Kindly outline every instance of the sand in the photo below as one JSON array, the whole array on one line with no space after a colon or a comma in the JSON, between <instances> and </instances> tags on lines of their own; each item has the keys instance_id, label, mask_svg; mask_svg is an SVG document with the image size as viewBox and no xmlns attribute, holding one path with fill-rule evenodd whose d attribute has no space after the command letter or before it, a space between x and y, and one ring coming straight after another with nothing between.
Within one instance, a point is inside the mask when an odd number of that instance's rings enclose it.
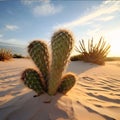
<instances>
[{"instance_id":1,"label":"sand","mask_svg":"<svg viewBox=\"0 0 120 120\"><path fill-rule=\"evenodd\" d=\"M32 96L36 94L31 90L25 87L23 83L22 83L20 79L22 71L26 68L35 68L35 66L31 60L27 59L13 59L13 60L6 62L0 62L0 120L120 120L120 61L108 62L106 62L106 65L102 66L97 65L89 63L79 62L81 61L70 62L66 71L67 72L75 72L78 78L76 83L74 87L65 95L58 94L55 96L51 97L46 94L40 96L35 98ZM48 100L51 100L51 103L44 103Z\"/></svg>"}]
</instances>

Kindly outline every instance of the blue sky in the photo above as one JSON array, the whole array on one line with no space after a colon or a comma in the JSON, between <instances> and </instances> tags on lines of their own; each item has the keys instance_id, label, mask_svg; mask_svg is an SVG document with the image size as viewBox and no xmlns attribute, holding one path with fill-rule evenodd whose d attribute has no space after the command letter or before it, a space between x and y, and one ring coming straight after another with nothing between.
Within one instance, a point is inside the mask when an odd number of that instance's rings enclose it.
<instances>
[{"instance_id":1,"label":"blue sky","mask_svg":"<svg viewBox=\"0 0 120 120\"><path fill-rule=\"evenodd\" d=\"M16 44L20 46L27 46L30 41L37 39L41 39L46 41L50 41L50 39L54 31L60 28L64 28L68 29L72 31L75 37L76 45L79 40L83 39L87 40L92 38L92 37L97 41L102 35L105 39L105 40L111 44L111 51L110 55L115 56L120 56L120 8L120 1L116 1L90 0L56 0L6 0L0 0L0 42L10 43L12 44Z\"/></svg>"}]
</instances>

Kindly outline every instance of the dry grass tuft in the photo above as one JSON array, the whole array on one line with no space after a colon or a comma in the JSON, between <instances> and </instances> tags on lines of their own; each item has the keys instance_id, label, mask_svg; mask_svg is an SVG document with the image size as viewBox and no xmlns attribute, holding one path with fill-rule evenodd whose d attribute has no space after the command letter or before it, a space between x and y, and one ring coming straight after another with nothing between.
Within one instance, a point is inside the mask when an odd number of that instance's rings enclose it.
<instances>
[{"instance_id":1,"label":"dry grass tuft","mask_svg":"<svg viewBox=\"0 0 120 120\"><path fill-rule=\"evenodd\" d=\"M79 40L79 44L78 48L76 45L75 49L77 53L78 52L79 54L77 58L76 56L74 57L78 59L79 57L79 60L82 60L86 62L89 62L97 64L102 65L104 64L108 53L109 53L110 47L110 45L106 43L102 37L101 37L98 43L97 44L93 44L93 39L88 41L88 46L87 48L84 42L84 40L80 41Z\"/></svg>"},{"instance_id":2,"label":"dry grass tuft","mask_svg":"<svg viewBox=\"0 0 120 120\"><path fill-rule=\"evenodd\" d=\"M12 58L12 54L10 50L4 49L0 49L0 61L10 60Z\"/></svg>"}]
</instances>

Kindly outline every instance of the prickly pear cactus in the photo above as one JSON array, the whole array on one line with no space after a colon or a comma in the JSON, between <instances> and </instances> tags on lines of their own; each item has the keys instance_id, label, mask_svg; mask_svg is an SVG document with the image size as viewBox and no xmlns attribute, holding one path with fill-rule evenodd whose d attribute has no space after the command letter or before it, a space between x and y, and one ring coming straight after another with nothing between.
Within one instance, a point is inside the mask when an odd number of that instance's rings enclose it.
<instances>
[{"instance_id":1,"label":"prickly pear cactus","mask_svg":"<svg viewBox=\"0 0 120 120\"><path fill-rule=\"evenodd\" d=\"M70 32L66 30L60 30L56 32L53 34L51 42L52 56L51 55L52 60L50 64L48 48L46 43L45 42L36 40L31 43L30 44L28 47L28 51L32 59L36 65L38 67L39 71L37 71L33 69L26 69L23 73L21 78L24 83L28 88L32 89L39 95L45 93L45 92L49 94L50 95L54 95L58 92L65 94L74 86L76 79L76 78L75 74L71 73L66 73L68 74L63 75L63 73L67 65L72 48L73 48L74 40Z\"/></svg>"},{"instance_id":2,"label":"prickly pear cactus","mask_svg":"<svg viewBox=\"0 0 120 120\"><path fill-rule=\"evenodd\" d=\"M49 94L55 94L59 85L60 85L61 81L62 74L65 68L69 58L71 51L72 50L74 41L72 36L70 32L65 30L61 30L59 31L58 31L55 33L54 34L51 41L52 51L52 60L51 71L50 75L49 86L48 90Z\"/></svg>"}]
</instances>

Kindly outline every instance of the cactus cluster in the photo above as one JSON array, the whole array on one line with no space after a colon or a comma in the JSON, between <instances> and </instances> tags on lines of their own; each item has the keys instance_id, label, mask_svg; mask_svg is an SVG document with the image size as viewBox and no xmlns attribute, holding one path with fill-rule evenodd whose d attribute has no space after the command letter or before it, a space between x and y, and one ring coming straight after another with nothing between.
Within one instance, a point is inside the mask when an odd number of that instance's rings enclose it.
<instances>
[{"instance_id":1,"label":"cactus cluster","mask_svg":"<svg viewBox=\"0 0 120 120\"><path fill-rule=\"evenodd\" d=\"M21 78L25 85L31 89L33 89L37 94L38 95L45 93L47 93L50 95L54 95L58 92L65 94L74 86L76 79L76 78L75 74L71 73L67 73L63 75L63 73L67 65L71 51L73 47L74 41L72 34L69 31L65 30L59 30L53 34L51 41L51 52L52 52L51 56L51 60L50 62L50 57L47 45L45 42L36 40L30 43L29 47L28 45L28 50L29 54L34 62L38 68L38 71L35 70L30 68L26 69L22 74L22 76Z\"/></svg>"}]
</instances>

